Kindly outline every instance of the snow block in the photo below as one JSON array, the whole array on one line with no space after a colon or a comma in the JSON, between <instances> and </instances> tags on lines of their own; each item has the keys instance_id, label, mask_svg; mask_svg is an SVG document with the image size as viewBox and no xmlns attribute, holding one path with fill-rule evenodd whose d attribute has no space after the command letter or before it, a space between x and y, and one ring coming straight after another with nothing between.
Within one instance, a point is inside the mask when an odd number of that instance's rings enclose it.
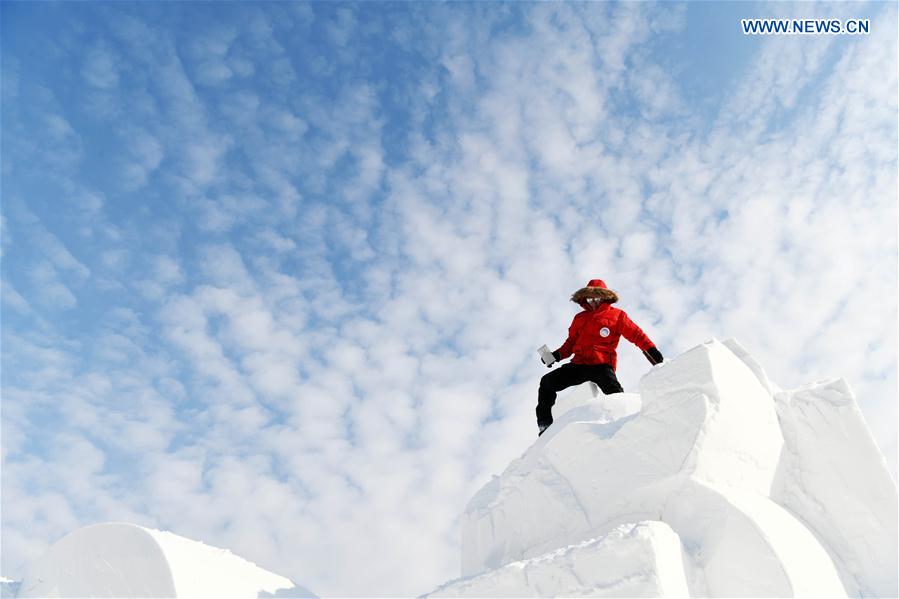
<instances>
[{"instance_id":1,"label":"snow block","mask_svg":"<svg viewBox=\"0 0 899 599\"><path fill-rule=\"evenodd\" d=\"M647 374L641 381L640 388L644 409L641 416L667 422L686 419L684 432L696 430L686 461L682 465L682 471L714 484L731 484L767 495L773 481L783 444L776 411L771 396L752 367L721 342L713 340L687 352ZM696 402L703 396L706 404L701 410L689 409L690 404Z\"/></svg>"},{"instance_id":2,"label":"snow block","mask_svg":"<svg viewBox=\"0 0 899 599\"><path fill-rule=\"evenodd\" d=\"M897 492L884 457L876 445L847 383L841 379L812 385L776 394L777 408L786 444L771 497L812 527L831 551L848 592L856 596L899 597L897 581L897 539L899 535Z\"/></svg>"},{"instance_id":3,"label":"snow block","mask_svg":"<svg viewBox=\"0 0 899 599\"><path fill-rule=\"evenodd\" d=\"M694 595L720 597L847 597L832 560L811 532L789 513L768 498L756 493L725 486L719 487L690 478L671 496L661 518L678 532L685 546L695 548L688 557L694 570L702 578L694 581Z\"/></svg>"},{"instance_id":4,"label":"snow block","mask_svg":"<svg viewBox=\"0 0 899 599\"><path fill-rule=\"evenodd\" d=\"M538 557L513 563L473 578L454 581L434 591L428 597L541 597L564 596L615 597L683 597L689 594L684 571L680 540L668 525L656 520L620 525L602 537L563 548Z\"/></svg>"},{"instance_id":5,"label":"snow block","mask_svg":"<svg viewBox=\"0 0 899 599\"><path fill-rule=\"evenodd\" d=\"M639 412L641 407L641 402L639 394L633 393L620 393L605 397L595 383L589 382L574 387L559 396L552 410L556 420L571 410L587 405L601 408L599 419L609 422ZM602 396L602 401L596 401Z\"/></svg>"},{"instance_id":6,"label":"snow block","mask_svg":"<svg viewBox=\"0 0 899 599\"><path fill-rule=\"evenodd\" d=\"M602 595L603 584L576 586L563 559L542 586L536 587L537 571L561 556L638 522L670 527L680 544L681 572L691 596L823 597L896 596L897 489L845 383L838 381L785 392L768 378L762 367L736 340L710 341L652 369L641 381L640 396L620 394L590 398L581 393L540 439L472 498L462 518L462 576L467 578L440 589L458 595Z\"/></svg>"},{"instance_id":7,"label":"snow block","mask_svg":"<svg viewBox=\"0 0 899 599\"><path fill-rule=\"evenodd\" d=\"M603 418L601 409L584 405L564 415L501 477L493 481L490 494L477 494L462 517L462 575L467 576L584 540L599 527L658 518L666 499L689 475L716 484L735 482L767 495L777 467L782 442L773 401L754 373L723 344L712 340L652 370L641 382L642 412L613 421ZM592 403L602 405L606 397Z\"/></svg>"},{"instance_id":8,"label":"snow block","mask_svg":"<svg viewBox=\"0 0 899 599\"><path fill-rule=\"evenodd\" d=\"M30 567L19 589L18 597L238 597L255 598L296 588L290 580L267 571L229 552L169 533L122 523L105 523L86 527L69 534L57 542Z\"/></svg>"}]
</instances>

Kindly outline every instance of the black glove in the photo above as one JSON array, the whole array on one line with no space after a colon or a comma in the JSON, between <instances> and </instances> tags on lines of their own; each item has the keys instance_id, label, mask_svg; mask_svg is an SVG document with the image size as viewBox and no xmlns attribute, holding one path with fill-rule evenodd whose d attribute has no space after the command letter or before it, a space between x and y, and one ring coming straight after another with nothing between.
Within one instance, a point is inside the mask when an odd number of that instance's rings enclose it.
<instances>
[{"instance_id":1,"label":"black glove","mask_svg":"<svg viewBox=\"0 0 899 599\"><path fill-rule=\"evenodd\" d=\"M655 347L650 347L649 349L643 352L644 354L650 362L650 363L654 365L662 363L664 360L662 355L659 350Z\"/></svg>"},{"instance_id":2,"label":"black glove","mask_svg":"<svg viewBox=\"0 0 899 599\"><path fill-rule=\"evenodd\" d=\"M556 361L546 365L548 367L546 368L551 368L553 364L561 360L561 356L560 352L556 351L555 351L551 354L554 358L555 360Z\"/></svg>"}]
</instances>

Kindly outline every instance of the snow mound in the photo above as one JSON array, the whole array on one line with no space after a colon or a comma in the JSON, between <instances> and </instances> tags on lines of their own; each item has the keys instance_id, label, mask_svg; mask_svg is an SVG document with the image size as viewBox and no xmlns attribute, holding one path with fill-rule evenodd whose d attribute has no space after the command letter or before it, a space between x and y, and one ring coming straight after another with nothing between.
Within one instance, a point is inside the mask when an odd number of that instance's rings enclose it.
<instances>
[{"instance_id":1,"label":"snow mound","mask_svg":"<svg viewBox=\"0 0 899 599\"><path fill-rule=\"evenodd\" d=\"M557 405L555 423L522 456L473 496L462 518L462 577L434 592L442 596L606 596L723 596L794 597L897 596L897 488L845 381L837 380L786 392L770 381L761 366L735 340L712 340L652 369L641 381L639 393L596 397L590 388L575 391L577 399Z\"/></svg>"},{"instance_id":2,"label":"snow mound","mask_svg":"<svg viewBox=\"0 0 899 599\"><path fill-rule=\"evenodd\" d=\"M18 597L180 597L203 598L224 597L308 596L308 591L301 592L290 580L267 571L229 552L170 533L123 523L105 523L86 527L69 534L57 542L30 567L18 590Z\"/></svg>"}]
</instances>

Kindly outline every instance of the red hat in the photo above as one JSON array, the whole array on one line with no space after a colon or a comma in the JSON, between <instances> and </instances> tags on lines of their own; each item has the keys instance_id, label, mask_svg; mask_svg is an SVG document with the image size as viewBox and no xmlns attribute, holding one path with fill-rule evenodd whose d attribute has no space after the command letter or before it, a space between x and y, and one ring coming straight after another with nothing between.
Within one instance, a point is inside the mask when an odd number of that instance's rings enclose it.
<instances>
[{"instance_id":1,"label":"red hat","mask_svg":"<svg viewBox=\"0 0 899 599\"><path fill-rule=\"evenodd\" d=\"M604 281L600 279L591 279L584 288L578 290L571 296L571 300L577 304L585 306L585 301L589 298L599 298L605 303L616 303L619 299L617 293L609 289Z\"/></svg>"}]
</instances>

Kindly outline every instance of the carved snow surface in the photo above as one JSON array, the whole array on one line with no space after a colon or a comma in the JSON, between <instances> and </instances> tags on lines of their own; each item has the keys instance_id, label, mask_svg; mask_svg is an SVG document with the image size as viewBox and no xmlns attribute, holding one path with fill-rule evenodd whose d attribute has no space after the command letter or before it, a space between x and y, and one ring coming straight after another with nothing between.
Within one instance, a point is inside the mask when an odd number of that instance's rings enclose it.
<instances>
[{"instance_id":1,"label":"carved snow surface","mask_svg":"<svg viewBox=\"0 0 899 599\"><path fill-rule=\"evenodd\" d=\"M225 550L209 546L174 534L123 523L108 523L85 527L67 535L57 542L30 567L18 590L18 597L225 597L310 596L307 590L297 587L288 579L269 572Z\"/></svg>"},{"instance_id":2,"label":"carved snow surface","mask_svg":"<svg viewBox=\"0 0 899 599\"><path fill-rule=\"evenodd\" d=\"M536 558L515 562L473 578L448 584L432 593L433 597L456 597L469 596L486 597L509 596L578 596L607 597L636 596L688 596L688 588L682 564L683 559L680 540L667 524L656 520L618 526L602 537L557 550Z\"/></svg>"},{"instance_id":3,"label":"carved snow surface","mask_svg":"<svg viewBox=\"0 0 899 599\"><path fill-rule=\"evenodd\" d=\"M776 394L777 407L786 443L771 497L803 520L830 549L846 586L853 595L887 597L899 596L897 589L897 492L884 456L877 447L845 380L835 380Z\"/></svg>"},{"instance_id":4,"label":"carved snow surface","mask_svg":"<svg viewBox=\"0 0 899 599\"><path fill-rule=\"evenodd\" d=\"M652 369L641 381L640 393L593 397L588 386L577 390L554 408L555 423L519 458L472 497L462 520L462 579L440 588L439 595L625 596L897 596L897 491L886 465L845 382L840 380L784 392L768 379L760 365L737 342L712 340ZM640 531L665 543L648 543L622 531ZM571 564L589 553L589 574ZM635 584L612 591L611 582L625 577ZM674 578L686 580L687 592L670 582ZM632 563L620 557L639 553ZM666 572L663 580L650 572ZM633 548L643 542L642 554Z\"/></svg>"}]
</instances>

